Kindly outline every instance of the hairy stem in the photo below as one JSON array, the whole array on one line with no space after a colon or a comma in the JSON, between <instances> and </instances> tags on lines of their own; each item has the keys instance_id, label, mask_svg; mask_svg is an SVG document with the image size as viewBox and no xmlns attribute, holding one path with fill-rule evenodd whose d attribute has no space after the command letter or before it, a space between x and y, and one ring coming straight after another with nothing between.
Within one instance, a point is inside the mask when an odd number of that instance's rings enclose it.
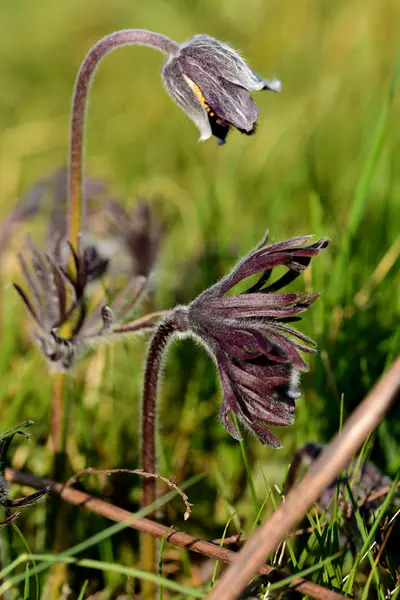
<instances>
[{"instance_id":1,"label":"hairy stem","mask_svg":"<svg viewBox=\"0 0 400 600\"><path fill-rule=\"evenodd\" d=\"M164 350L173 335L179 331L185 331L187 327L186 309L182 308L178 308L166 316L162 322L160 323L152 337L147 355L142 398L142 443L141 466L146 472L155 473L156 469L156 447L155 442L158 383ZM156 499L155 484L155 480L149 479L144 481L142 506L146 506L152 503Z\"/></svg>"},{"instance_id":2,"label":"hairy stem","mask_svg":"<svg viewBox=\"0 0 400 600\"><path fill-rule=\"evenodd\" d=\"M176 54L179 48L178 44L163 35L145 30L129 29L112 33L99 40L88 53L82 64L77 77L74 91L71 118L69 169L69 178L68 182L69 192L69 240L74 250L78 251L80 233L82 229L85 212L83 202L82 186L83 174L83 154L86 110L91 82L97 67L102 59L110 52L122 46L139 44L154 48L166 54Z\"/></svg>"},{"instance_id":3,"label":"hairy stem","mask_svg":"<svg viewBox=\"0 0 400 600\"><path fill-rule=\"evenodd\" d=\"M158 383L164 352L169 341L176 332L186 328L181 322L180 315L184 316L182 323L186 323L186 316L182 309L177 309L166 316L157 328L151 340L147 356L144 380L142 402L142 437L141 466L144 471L151 473L156 473L156 424ZM144 534L141 541L142 565L143 569L151 572L155 570L156 558L156 542L154 537ZM156 479L145 479L143 485L142 508L152 504L156 499ZM143 582L142 589L142 595L144 600L154 599L155 587L152 582Z\"/></svg>"}]
</instances>

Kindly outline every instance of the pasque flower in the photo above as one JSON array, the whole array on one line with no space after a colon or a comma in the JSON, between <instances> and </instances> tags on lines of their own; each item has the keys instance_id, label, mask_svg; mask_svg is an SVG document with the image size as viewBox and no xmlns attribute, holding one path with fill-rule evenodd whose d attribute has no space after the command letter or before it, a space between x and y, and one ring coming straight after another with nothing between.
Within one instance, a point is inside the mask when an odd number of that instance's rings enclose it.
<instances>
[{"instance_id":1,"label":"pasque flower","mask_svg":"<svg viewBox=\"0 0 400 600\"><path fill-rule=\"evenodd\" d=\"M103 270L104 264L93 247L87 247L80 256L70 246L73 262L73 270L59 263L51 255L42 253L28 240L31 255L31 259L28 263L21 254L19 258L23 274L30 293L27 295L19 284L13 285L21 298L34 325L34 337L37 345L54 370L63 372L71 369L75 362L78 351L97 342L151 328L159 318L159 313L150 314L129 323L119 324L129 315L146 290L147 281L144 277L133 278L126 288L118 294L112 304L112 310L105 302L91 308L87 292L89 284L97 278L99 270ZM67 323L70 333L66 338L63 334L64 327Z\"/></svg>"},{"instance_id":2,"label":"pasque flower","mask_svg":"<svg viewBox=\"0 0 400 600\"><path fill-rule=\"evenodd\" d=\"M224 397L220 415L223 423L233 437L237 439L239 435L230 415L231 411L255 434L262 443L275 447L280 447L279 440L265 427L269 425L282 426L290 425L294 420L295 401L301 394L299 388L299 372L307 370L307 365L299 352L315 353L314 344L310 339L289 325L288 322L299 320L298 315L306 310L319 296L315 293L276 293L283 287L298 277L307 266L312 258L328 245L328 240L324 238L305 246L311 236L303 236L265 247L267 238L235 267L231 273L199 296L187 309L188 328L210 351L217 364ZM261 272L260 280L242 293L227 295L235 286L250 276ZM275 282L268 284L273 268L284 265L289 270Z\"/></svg>"},{"instance_id":3,"label":"pasque flower","mask_svg":"<svg viewBox=\"0 0 400 600\"><path fill-rule=\"evenodd\" d=\"M224 144L230 125L248 135L254 133L259 111L249 92L263 90L280 91L281 83L275 79L269 81L262 78L249 68L238 52L218 40L204 34L194 36L180 46L178 52L169 55L164 65L162 73L165 86L170 95L195 123L201 132L200 140L206 140L213 135L217 137L219 144Z\"/></svg>"},{"instance_id":4,"label":"pasque flower","mask_svg":"<svg viewBox=\"0 0 400 600\"><path fill-rule=\"evenodd\" d=\"M315 343L290 325L317 299L318 293L295 292L281 293L282 288L296 279L308 266L312 257L320 253L330 243L326 237L309 244L310 236L301 236L267 246L267 235L261 243L238 263L229 274L199 296L190 305L178 307L169 313L156 329L150 344L145 374L143 401L143 461L146 469L155 462L154 417L156 410L157 380L166 343L177 333L193 336L204 346L217 365L223 393L223 400L220 412L221 419L228 432L238 440L240 436L231 417L231 412L265 444L277 448L281 442L269 431L268 426L289 426L294 420L295 400L300 396L299 383L299 372L308 370L301 353L315 353ZM249 277L258 274L258 281L240 293L232 293L233 289ZM268 283L275 267L286 267L287 271L276 280Z\"/></svg>"}]
</instances>

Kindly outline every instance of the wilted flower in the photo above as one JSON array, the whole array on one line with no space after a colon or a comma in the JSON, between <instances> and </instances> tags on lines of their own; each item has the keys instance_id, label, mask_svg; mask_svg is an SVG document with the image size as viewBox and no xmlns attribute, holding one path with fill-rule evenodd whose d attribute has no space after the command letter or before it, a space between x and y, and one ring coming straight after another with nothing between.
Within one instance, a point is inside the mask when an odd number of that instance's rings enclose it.
<instances>
[{"instance_id":1,"label":"wilted flower","mask_svg":"<svg viewBox=\"0 0 400 600\"><path fill-rule=\"evenodd\" d=\"M149 203L140 199L132 211L128 212L121 203L114 200L109 202L107 211L111 218L113 228L132 264L132 271L135 276L140 275L148 278L152 271L160 250L160 246L165 230L165 224L157 222L152 211Z\"/></svg>"},{"instance_id":2,"label":"wilted flower","mask_svg":"<svg viewBox=\"0 0 400 600\"><path fill-rule=\"evenodd\" d=\"M178 52L170 55L165 62L162 73L165 86L171 96L196 124L201 134L200 140L205 140L215 134L219 144L224 144L230 125L248 135L254 132L259 110L249 93L251 91L268 90L279 92L281 88L280 82L275 79L269 81L262 78L249 68L238 52L221 42L207 35L196 35L181 45Z\"/></svg>"},{"instance_id":3,"label":"wilted flower","mask_svg":"<svg viewBox=\"0 0 400 600\"><path fill-rule=\"evenodd\" d=\"M152 328L159 317L159 313L153 313L135 321L118 327L114 327L114 314L120 323L132 311L135 304L143 294L146 288L146 279L141 277L132 280L130 285L113 301L113 311L103 302L89 312L86 293L89 283L98 276L99 271L105 267L94 249L86 249L81 257L70 247L74 265L72 270L62 265L57 264L49 254L43 254L29 241L31 256L30 268L22 255L19 256L21 267L32 298L29 298L18 284L13 285L22 299L30 317L34 323L34 337L41 352L56 370L65 371L73 366L78 350L97 341L104 341L108 337L132 333L139 330ZM63 326L69 325L70 335L63 337Z\"/></svg>"},{"instance_id":4,"label":"wilted flower","mask_svg":"<svg viewBox=\"0 0 400 600\"><path fill-rule=\"evenodd\" d=\"M302 236L265 247L267 238L235 267L230 274L202 294L185 309L181 309L182 329L193 333L210 352L217 364L224 396L220 414L223 424L233 437L238 439L239 435L230 415L231 411L255 434L262 443L275 447L281 446L278 439L267 429L266 425L289 426L294 420L295 400L301 395L299 388L299 371L307 371L307 366L299 352L315 353L313 341L286 323L299 320L298 315L306 310L319 296L315 293L275 293L297 278L308 265L312 257L320 253L329 243L325 237L312 244L304 245L311 236ZM262 272L258 282L241 294L225 295L246 278ZM267 284L273 268L284 265L289 270L272 284Z\"/></svg>"}]
</instances>

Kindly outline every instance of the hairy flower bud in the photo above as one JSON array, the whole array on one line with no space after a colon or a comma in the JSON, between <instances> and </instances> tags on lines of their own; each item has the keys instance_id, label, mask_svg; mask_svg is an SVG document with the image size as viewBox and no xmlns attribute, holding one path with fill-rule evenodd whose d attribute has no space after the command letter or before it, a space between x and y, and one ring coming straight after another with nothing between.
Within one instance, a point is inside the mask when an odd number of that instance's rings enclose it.
<instances>
[{"instance_id":1,"label":"hairy flower bud","mask_svg":"<svg viewBox=\"0 0 400 600\"><path fill-rule=\"evenodd\" d=\"M269 81L262 78L249 68L238 52L221 42L207 35L196 35L181 45L178 53L169 56L164 65L162 73L165 86L171 96L196 124L201 134L200 140L205 140L215 134L219 144L224 144L230 125L249 136L254 132L259 110L249 93L251 91L268 90L279 92L282 86L278 80Z\"/></svg>"}]
</instances>

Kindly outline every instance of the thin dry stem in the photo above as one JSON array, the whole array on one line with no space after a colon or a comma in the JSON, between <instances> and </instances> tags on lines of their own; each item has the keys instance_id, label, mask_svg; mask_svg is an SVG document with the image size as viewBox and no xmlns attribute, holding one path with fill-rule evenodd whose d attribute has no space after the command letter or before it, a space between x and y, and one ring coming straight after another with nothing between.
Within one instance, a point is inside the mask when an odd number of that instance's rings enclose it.
<instances>
[{"instance_id":1,"label":"thin dry stem","mask_svg":"<svg viewBox=\"0 0 400 600\"><path fill-rule=\"evenodd\" d=\"M133 514L102 500L98 499L78 490L50 480L45 480L29 474L11 469L6 469L6 478L9 482L28 486L38 490L47 485L51 488L52 492L58 495L65 501L76 506L81 506L90 511L116 522L128 522L128 527L147 533L159 539L165 538L171 544L225 563L234 563L237 553L209 542L160 524L148 518L138 518L132 520ZM301 578L295 578L287 587L317 600L344 600L344 596ZM268 575L272 582L288 578L290 574L267 565L263 565L256 572L261 575Z\"/></svg>"},{"instance_id":2,"label":"thin dry stem","mask_svg":"<svg viewBox=\"0 0 400 600\"><path fill-rule=\"evenodd\" d=\"M300 482L288 494L285 500L271 517L259 530L254 533L233 564L226 572L209 596L209 600L233 600L238 598L250 579L271 553L276 550L281 541L302 517L319 497L324 489L335 479L354 454L358 451L367 437L381 421L400 389L400 358L398 358L384 377L380 380L352 414L344 427L323 451Z\"/></svg>"},{"instance_id":3,"label":"thin dry stem","mask_svg":"<svg viewBox=\"0 0 400 600\"><path fill-rule=\"evenodd\" d=\"M388 494L391 489L391 486L387 485L373 492L365 498L359 500L358 502L358 506L361 507L368 503L372 502L379 498ZM400 488L400 482L399 482L396 487L396 488Z\"/></svg>"},{"instance_id":4,"label":"thin dry stem","mask_svg":"<svg viewBox=\"0 0 400 600\"><path fill-rule=\"evenodd\" d=\"M99 475L103 474L108 475L119 473L135 474L147 478L153 478L165 482L168 486L179 494L185 504L186 510L184 514L184 520L186 520L190 517L192 504L190 503L187 495L181 491L174 481L157 474L145 472L141 469L134 469L136 470L122 468L116 469L98 469L90 467L80 471L73 476L65 483L65 487L72 487L80 479L86 475L90 474L93 475Z\"/></svg>"}]
</instances>

